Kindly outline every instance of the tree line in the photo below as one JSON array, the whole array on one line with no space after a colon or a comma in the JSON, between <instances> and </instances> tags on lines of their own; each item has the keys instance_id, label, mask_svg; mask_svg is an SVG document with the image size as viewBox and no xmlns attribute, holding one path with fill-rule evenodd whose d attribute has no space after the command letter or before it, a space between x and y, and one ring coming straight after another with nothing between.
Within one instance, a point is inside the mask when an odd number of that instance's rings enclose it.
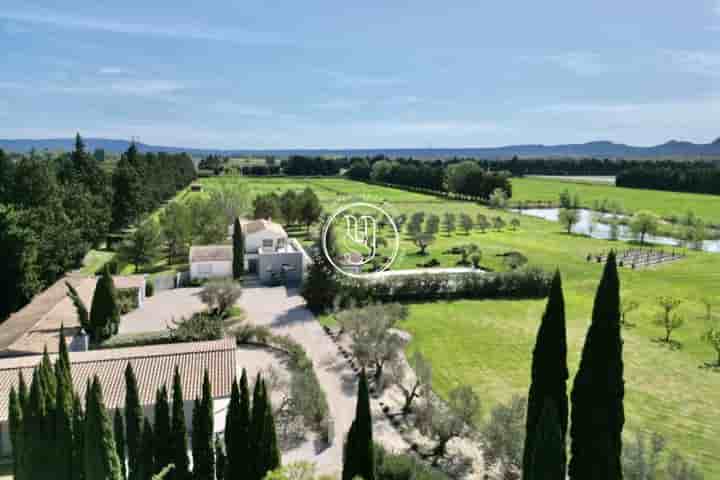
<instances>
[{"instance_id":1,"label":"tree line","mask_svg":"<svg viewBox=\"0 0 720 480\"><path fill-rule=\"evenodd\" d=\"M11 158L0 151L0 260L6 267L5 274L6 286L0 294L0 319L24 306L35 294L53 283L69 270L80 266L87 251L102 244L110 231L121 229L134 222L144 213L149 212L195 178L195 169L188 155L140 154L133 144L110 174L104 165L86 151L82 138L77 134L74 151L69 154L50 158L34 153Z\"/></svg>"},{"instance_id":2,"label":"tree line","mask_svg":"<svg viewBox=\"0 0 720 480\"><path fill-rule=\"evenodd\" d=\"M716 164L708 162L668 162L643 163L623 170L616 176L616 185L623 187L710 194L720 194L720 169Z\"/></svg>"},{"instance_id":3,"label":"tree line","mask_svg":"<svg viewBox=\"0 0 720 480\"><path fill-rule=\"evenodd\" d=\"M61 335L59 357L53 365L46 351L40 363L34 370L29 390L21 372L17 391L14 386L9 393L9 413L10 433L13 450L13 473L16 480L51 478L62 480L150 480L157 474L171 466L165 478L181 480L239 478L262 480L268 472L280 467L281 459L277 444L273 411L265 382L258 373L252 395L244 369L240 381L234 380L226 418L224 440L215 435L212 389L207 370L204 375L201 396L194 401L192 415L191 449L192 463L189 456L183 393L179 370L176 365L171 394L164 384L156 392L153 421L144 416L135 372L129 363L125 371L126 396L124 409L117 409L113 419L104 403L102 387L97 376L88 381L84 402L74 390L69 357L63 335Z\"/></svg>"}]
</instances>

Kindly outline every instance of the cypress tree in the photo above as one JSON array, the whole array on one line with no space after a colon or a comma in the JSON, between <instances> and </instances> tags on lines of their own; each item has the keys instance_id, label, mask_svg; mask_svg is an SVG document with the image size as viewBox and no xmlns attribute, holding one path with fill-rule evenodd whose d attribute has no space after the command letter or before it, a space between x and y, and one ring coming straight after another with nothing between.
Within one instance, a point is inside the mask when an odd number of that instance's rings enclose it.
<instances>
[{"instance_id":1,"label":"cypress tree","mask_svg":"<svg viewBox=\"0 0 720 480\"><path fill-rule=\"evenodd\" d=\"M227 466L227 458L220 441L219 436L215 436L215 451L216 473L216 480L224 480Z\"/></svg>"},{"instance_id":2,"label":"cypress tree","mask_svg":"<svg viewBox=\"0 0 720 480\"><path fill-rule=\"evenodd\" d=\"M263 456L263 479L267 473L280 467L281 463L281 458L277 443L277 438L273 413L272 412L272 406L270 402L270 398L266 390L265 390L263 396L267 404L265 410L266 414L265 419L263 445L264 449ZM263 388L265 389L264 381Z\"/></svg>"},{"instance_id":3,"label":"cypress tree","mask_svg":"<svg viewBox=\"0 0 720 480\"><path fill-rule=\"evenodd\" d=\"M237 378L232 382L230 402L227 411L224 437L228 457L227 468L227 478L238 478L242 475L241 466L247 459L242 457L240 449L241 443L244 440L239 431L241 410L240 412L240 393ZM218 473L220 469L220 465L218 463Z\"/></svg>"},{"instance_id":4,"label":"cypress tree","mask_svg":"<svg viewBox=\"0 0 720 480\"><path fill-rule=\"evenodd\" d=\"M171 436L170 409L168 401L168 394L166 386L164 385L157 390L154 412L155 428L154 427L156 442L155 451L157 468L157 472L173 462L172 453L173 453L172 446L170 442Z\"/></svg>"},{"instance_id":5,"label":"cypress tree","mask_svg":"<svg viewBox=\"0 0 720 480\"><path fill-rule=\"evenodd\" d=\"M70 448L72 451L72 468L74 480L82 480L85 478L84 465L84 433L85 429L84 418L84 414L81 401L79 396L75 393L73 403L73 442Z\"/></svg>"},{"instance_id":6,"label":"cypress tree","mask_svg":"<svg viewBox=\"0 0 720 480\"><path fill-rule=\"evenodd\" d=\"M156 465L155 448L156 444L151 423L150 423L149 419L145 418L143 428L141 442L141 448L139 466L140 471L139 476L139 480L151 480L156 470Z\"/></svg>"},{"instance_id":7,"label":"cypress tree","mask_svg":"<svg viewBox=\"0 0 720 480\"><path fill-rule=\"evenodd\" d=\"M548 396L545 400L540 416L536 425L536 431L533 433L534 437L533 448L527 465L523 471L528 480L565 480L565 443L561 433L561 422L555 409L555 400Z\"/></svg>"},{"instance_id":8,"label":"cypress tree","mask_svg":"<svg viewBox=\"0 0 720 480\"><path fill-rule=\"evenodd\" d=\"M342 480L352 480L358 476L366 480L375 480L375 466L373 437L368 385L365 370L363 369L360 376L355 418L351 426L345 449L345 455L342 476Z\"/></svg>"},{"instance_id":9,"label":"cypress tree","mask_svg":"<svg viewBox=\"0 0 720 480\"><path fill-rule=\"evenodd\" d=\"M201 400L196 399L194 407L193 416L192 448L193 454L193 477L198 480L205 480L214 478L215 474L215 466L213 410L213 403L212 394L208 371L206 370L204 375Z\"/></svg>"},{"instance_id":10,"label":"cypress tree","mask_svg":"<svg viewBox=\"0 0 720 480\"><path fill-rule=\"evenodd\" d=\"M131 480L140 480L139 474L140 468L140 447L142 432L142 421L143 415L140 403L136 377L133 370L132 366L129 362L125 371L126 390L125 407L126 435L128 466L128 478Z\"/></svg>"},{"instance_id":11,"label":"cypress tree","mask_svg":"<svg viewBox=\"0 0 720 480\"><path fill-rule=\"evenodd\" d=\"M173 383L173 399L172 408L171 437L168 443L171 449L171 453L172 462L176 467L169 473L171 480L186 480L189 476L189 461L187 453L187 436L184 407L184 401L181 380L178 367L176 365Z\"/></svg>"},{"instance_id":12,"label":"cypress tree","mask_svg":"<svg viewBox=\"0 0 720 480\"><path fill-rule=\"evenodd\" d=\"M86 478L90 480L100 479L105 480L121 480L121 470L113 436L113 426L104 404L101 386L96 375L92 384L88 400L85 427L84 461ZM37 478L52 478L49 476Z\"/></svg>"},{"instance_id":13,"label":"cypress tree","mask_svg":"<svg viewBox=\"0 0 720 480\"><path fill-rule=\"evenodd\" d=\"M56 476L57 480L73 480L73 464L72 449L66 447L73 444L73 437L75 433L73 429L73 404L74 398L72 376L68 351L63 328L61 325L59 344L59 355L55 365L56 400L55 419L55 429Z\"/></svg>"},{"instance_id":14,"label":"cypress tree","mask_svg":"<svg viewBox=\"0 0 720 480\"><path fill-rule=\"evenodd\" d=\"M47 412L49 416L46 420L50 422L55 409L57 385L54 368L49 356L47 349L47 346L45 346L38 371L42 385L42 390L44 395ZM52 424L46 425L48 433L53 433L54 427Z\"/></svg>"},{"instance_id":15,"label":"cypress tree","mask_svg":"<svg viewBox=\"0 0 720 480\"><path fill-rule=\"evenodd\" d=\"M122 478L125 480L127 477L126 452L125 435L125 427L122 413L120 409L115 411L114 424L114 435L117 454L120 463Z\"/></svg>"},{"instance_id":16,"label":"cypress tree","mask_svg":"<svg viewBox=\"0 0 720 480\"><path fill-rule=\"evenodd\" d=\"M19 453L17 457L22 477L17 480L23 480L27 479L26 451L25 440L26 436L25 432L25 428L27 428L26 422L29 400L28 388L21 370L19 374L18 393L17 400L18 398L19 412L23 423L21 427L18 431L17 442L20 446Z\"/></svg>"},{"instance_id":17,"label":"cypress tree","mask_svg":"<svg viewBox=\"0 0 720 480\"><path fill-rule=\"evenodd\" d=\"M263 465L262 460L264 435L266 402L264 398L264 393L263 380L258 372L255 383L252 402L252 411L248 439L250 447L250 454L248 460L250 472L249 480L262 480L263 476Z\"/></svg>"},{"instance_id":18,"label":"cypress tree","mask_svg":"<svg viewBox=\"0 0 720 480\"><path fill-rule=\"evenodd\" d=\"M571 458L569 466L569 475L572 480L622 479L621 459L622 443L621 437L624 424L624 388L621 333L620 324L620 304L619 281L614 252L610 252L595 298L591 323L586 338L578 371L575 377L571 398L572 402L571 425Z\"/></svg>"},{"instance_id":19,"label":"cypress tree","mask_svg":"<svg viewBox=\"0 0 720 480\"><path fill-rule=\"evenodd\" d=\"M233 279L240 279L244 274L244 255L245 251L244 242L244 236L239 219L236 218L234 223L233 236Z\"/></svg>"},{"instance_id":20,"label":"cypress tree","mask_svg":"<svg viewBox=\"0 0 720 480\"><path fill-rule=\"evenodd\" d=\"M23 418L23 467L25 478L30 479L52 477L52 469L48 469L50 462L39 460L46 457L47 453L48 426L48 414L46 400L46 395L44 391L44 382L41 371L43 367L42 364L34 369L33 378L27 403Z\"/></svg>"},{"instance_id":21,"label":"cypress tree","mask_svg":"<svg viewBox=\"0 0 720 480\"><path fill-rule=\"evenodd\" d=\"M523 465L523 479L529 480L531 459L538 426L544 402L554 402L553 408L560 425L560 438L564 440L567 430L568 402L566 390L566 382L569 376L567 365L567 346L564 302L560 272L556 271L551 286L548 301L538 332L533 355L531 381L528 397ZM566 462L564 446L562 463L564 472Z\"/></svg>"},{"instance_id":22,"label":"cypress tree","mask_svg":"<svg viewBox=\"0 0 720 480\"><path fill-rule=\"evenodd\" d=\"M9 400L9 413L8 411L9 420L10 438L12 447L13 467L13 475L15 480L23 480L24 477L20 460L22 453L21 437L23 417L20 402L14 386L10 389Z\"/></svg>"},{"instance_id":23,"label":"cypress tree","mask_svg":"<svg viewBox=\"0 0 720 480\"><path fill-rule=\"evenodd\" d=\"M94 341L100 341L105 339L116 333L120 318L120 312L117 303L116 294L114 284L108 268L106 267L97 281L97 285L93 297L91 307L89 323L91 336Z\"/></svg>"}]
</instances>

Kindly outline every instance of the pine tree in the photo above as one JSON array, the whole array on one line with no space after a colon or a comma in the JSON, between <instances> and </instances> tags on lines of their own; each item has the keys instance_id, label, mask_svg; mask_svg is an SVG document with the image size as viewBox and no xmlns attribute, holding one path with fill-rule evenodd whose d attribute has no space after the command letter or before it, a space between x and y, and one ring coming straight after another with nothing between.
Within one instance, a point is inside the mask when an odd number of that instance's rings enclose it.
<instances>
[{"instance_id":1,"label":"pine tree","mask_svg":"<svg viewBox=\"0 0 720 480\"><path fill-rule=\"evenodd\" d=\"M586 338L578 371L575 377L571 398L572 402L571 425L571 458L569 466L569 475L572 480L622 479L621 459L622 443L621 437L624 424L624 388L621 333L620 324L620 290L615 255L612 251L608 257L595 298L591 323Z\"/></svg>"},{"instance_id":2,"label":"pine tree","mask_svg":"<svg viewBox=\"0 0 720 480\"><path fill-rule=\"evenodd\" d=\"M234 223L233 240L233 279L241 279L244 274L244 255L245 251L244 242L244 236L239 219L236 218Z\"/></svg>"},{"instance_id":3,"label":"pine tree","mask_svg":"<svg viewBox=\"0 0 720 480\"><path fill-rule=\"evenodd\" d=\"M262 458L263 450L264 433L266 410L267 404L264 398L265 390L263 386L263 380L258 372L255 383L252 402L252 411L248 439L250 446L249 465L250 463L250 474L248 478L251 480L262 480L264 475Z\"/></svg>"},{"instance_id":4,"label":"pine tree","mask_svg":"<svg viewBox=\"0 0 720 480\"><path fill-rule=\"evenodd\" d=\"M120 318L120 313L117 301L114 284L108 268L106 267L100 277L97 281L97 285L92 300L89 325L90 327L90 335L94 341L101 341L116 333Z\"/></svg>"},{"instance_id":5,"label":"pine tree","mask_svg":"<svg viewBox=\"0 0 720 480\"><path fill-rule=\"evenodd\" d=\"M71 368L63 327L61 326L59 341L59 355L55 364L56 406L54 414L55 423L54 432L55 430L56 476L57 480L73 480L73 466L72 449L66 447L73 444L75 432L73 430L73 405L74 395Z\"/></svg>"},{"instance_id":6,"label":"pine tree","mask_svg":"<svg viewBox=\"0 0 720 480\"><path fill-rule=\"evenodd\" d=\"M547 305L538 332L533 357L531 383L528 396L525 443L523 461L523 479L529 480L531 459L537 430L544 403L549 401L554 403L553 408L556 416L559 420L561 440L565 438L567 429L568 403L566 385L569 374L567 366L567 346L564 302L560 272L556 271L551 286ZM563 456L562 463L564 473L566 462L564 456L565 448L562 447Z\"/></svg>"},{"instance_id":7,"label":"pine tree","mask_svg":"<svg viewBox=\"0 0 720 480\"><path fill-rule=\"evenodd\" d=\"M375 480L375 466L373 437L368 385L365 370L363 369L360 376L355 419L351 425L345 447L344 462L342 476L342 480L352 480L358 476L366 480Z\"/></svg>"},{"instance_id":8,"label":"pine tree","mask_svg":"<svg viewBox=\"0 0 720 480\"><path fill-rule=\"evenodd\" d=\"M126 390L125 407L126 435L128 466L128 478L131 480L140 480L140 445L142 433L142 424L143 414L140 402L136 377L133 370L132 366L129 362L125 371Z\"/></svg>"},{"instance_id":9,"label":"pine tree","mask_svg":"<svg viewBox=\"0 0 720 480\"><path fill-rule=\"evenodd\" d=\"M139 480L151 480L156 470L156 458L155 454L156 444L152 427L149 419L145 418L144 421L141 442L141 447L139 465Z\"/></svg>"},{"instance_id":10,"label":"pine tree","mask_svg":"<svg viewBox=\"0 0 720 480\"><path fill-rule=\"evenodd\" d=\"M192 437L193 465L193 478L197 480L205 480L214 478L215 474L214 433L214 428L213 401L211 388L208 371L206 370L204 375L201 400L196 399L193 412L193 428Z\"/></svg>"},{"instance_id":11,"label":"pine tree","mask_svg":"<svg viewBox=\"0 0 720 480\"><path fill-rule=\"evenodd\" d=\"M156 452L155 450L157 469L158 471L173 462L172 456L173 450L170 442L171 436L171 430L170 411L167 388L164 385L157 390L154 412L156 446Z\"/></svg>"},{"instance_id":12,"label":"pine tree","mask_svg":"<svg viewBox=\"0 0 720 480\"><path fill-rule=\"evenodd\" d=\"M119 408L115 413L114 422L114 433L117 455L120 463L122 478L124 480L127 478L126 450L125 433L125 427L122 413Z\"/></svg>"},{"instance_id":13,"label":"pine tree","mask_svg":"<svg viewBox=\"0 0 720 480\"><path fill-rule=\"evenodd\" d=\"M172 463L176 466L170 473L171 480L185 480L189 478L189 461L187 453L187 435L184 408L184 401L181 380L178 367L176 365L173 383L173 401L172 406L171 437L168 443L172 453L171 452Z\"/></svg>"},{"instance_id":14,"label":"pine tree","mask_svg":"<svg viewBox=\"0 0 720 480\"><path fill-rule=\"evenodd\" d=\"M74 480L81 480L85 479L84 462L84 433L85 429L84 414L81 401L79 396L75 393L73 403L73 442L70 448L72 452L72 471Z\"/></svg>"},{"instance_id":15,"label":"pine tree","mask_svg":"<svg viewBox=\"0 0 720 480\"><path fill-rule=\"evenodd\" d=\"M13 461L13 476L15 480L24 480L23 467L21 460L22 456L22 426L23 418L21 405L14 386L10 389L9 400L9 410L8 414L9 418L10 440L11 440Z\"/></svg>"},{"instance_id":16,"label":"pine tree","mask_svg":"<svg viewBox=\"0 0 720 480\"><path fill-rule=\"evenodd\" d=\"M215 451L216 473L216 480L224 480L227 466L227 457L224 451L220 440L217 435L215 438Z\"/></svg>"},{"instance_id":17,"label":"pine tree","mask_svg":"<svg viewBox=\"0 0 720 480\"><path fill-rule=\"evenodd\" d=\"M88 400L85 427L84 462L86 479L91 480L99 479L108 480L121 480L121 469L115 446L112 423L104 404L101 386L96 375L92 384ZM39 478L52 478L48 476Z\"/></svg>"},{"instance_id":18,"label":"pine tree","mask_svg":"<svg viewBox=\"0 0 720 480\"><path fill-rule=\"evenodd\" d=\"M555 409L556 401L549 396L545 398L543 407L536 426L536 430L533 434L534 438L533 447L527 466L522 470L528 480L565 480L565 443L561 431L561 422Z\"/></svg>"}]
</instances>

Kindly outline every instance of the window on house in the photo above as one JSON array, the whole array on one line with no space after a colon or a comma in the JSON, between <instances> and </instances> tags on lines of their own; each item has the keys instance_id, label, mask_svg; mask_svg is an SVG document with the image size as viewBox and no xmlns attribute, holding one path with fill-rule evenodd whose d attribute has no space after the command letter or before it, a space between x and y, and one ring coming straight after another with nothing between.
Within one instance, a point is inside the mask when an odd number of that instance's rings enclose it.
<instances>
[{"instance_id":1,"label":"window on house","mask_svg":"<svg viewBox=\"0 0 720 480\"><path fill-rule=\"evenodd\" d=\"M262 246L265 247L272 247L273 245L273 240L271 239L264 239L262 242Z\"/></svg>"}]
</instances>

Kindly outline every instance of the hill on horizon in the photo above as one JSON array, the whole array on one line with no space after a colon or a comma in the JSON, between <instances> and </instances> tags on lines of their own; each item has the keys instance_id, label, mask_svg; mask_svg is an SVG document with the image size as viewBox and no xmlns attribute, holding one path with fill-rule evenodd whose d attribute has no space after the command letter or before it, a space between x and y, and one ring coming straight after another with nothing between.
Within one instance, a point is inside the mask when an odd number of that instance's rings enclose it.
<instances>
[{"instance_id":1,"label":"hill on horizon","mask_svg":"<svg viewBox=\"0 0 720 480\"><path fill-rule=\"evenodd\" d=\"M265 155L284 157L295 154L311 155L368 156L383 154L390 157L445 158L458 156L477 157L492 159L508 159L514 156L523 157L580 157L627 158L696 157L720 157L720 137L712 142L707 144L673 140L654 146L635 146L607 141L595 141L577 144L544 145L540 144L513 145L496 147L442 148L411 148L329 149L218 149L152 145L138 142L137 147L143 152L165 152L170 153L185 152L192 155L218 154L230 156ZM57 138L55 139L0 139L0 149L10 152L25 153L32 150L69 151L74 147L74 138ZM108 152L119 153L126 151L131 142L126 140L99 138L84 138L88 150L103 149Z\"/></svg>"}]
</instances>

